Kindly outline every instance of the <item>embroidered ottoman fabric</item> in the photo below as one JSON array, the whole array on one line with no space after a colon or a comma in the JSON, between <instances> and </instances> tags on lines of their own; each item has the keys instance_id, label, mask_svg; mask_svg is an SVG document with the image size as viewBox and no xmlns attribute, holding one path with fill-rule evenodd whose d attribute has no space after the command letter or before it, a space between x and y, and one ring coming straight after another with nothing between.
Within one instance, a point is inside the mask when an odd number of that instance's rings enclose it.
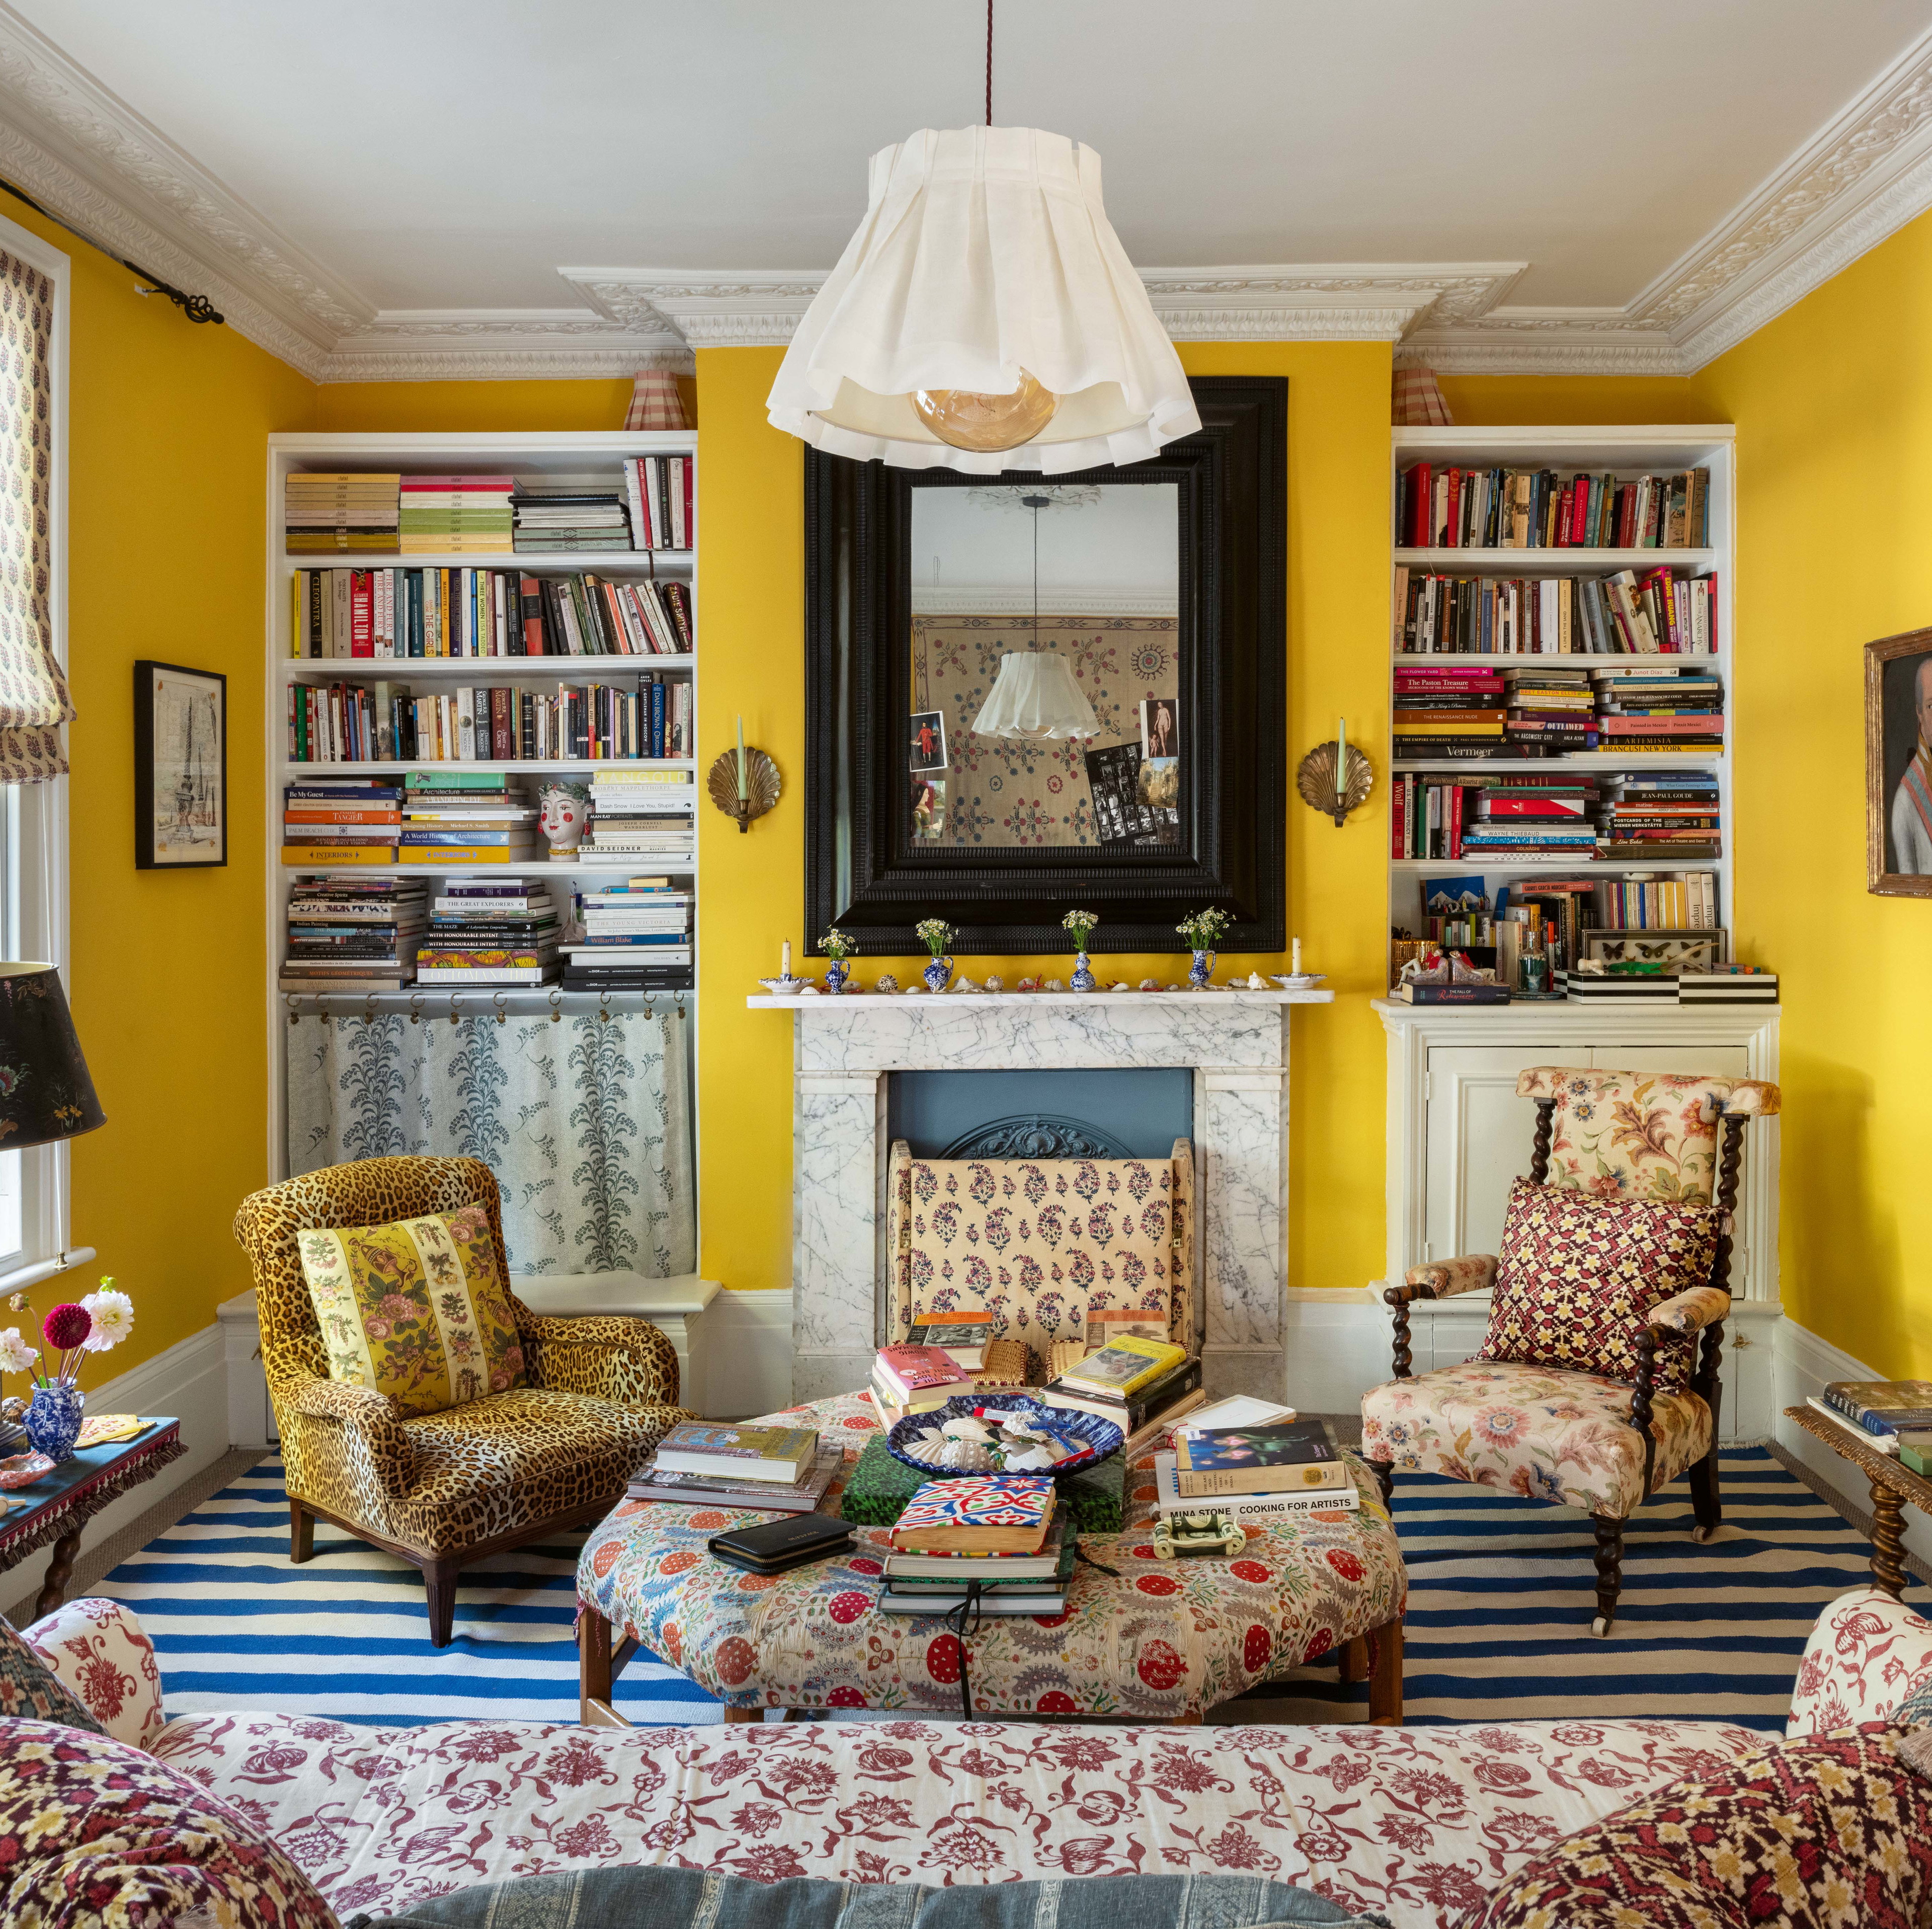
<instances>
[{"instance_id":1,"label":"embroidered ottoman fabric","mask_svg":"<svg viewBox=\"0 0 1932 1929\"><path fill-rule=\"evenodd\" d=\"M263 1713L180 1718L157 1745L167 1765L229 1801L284 1845L344 1918L518 1876L624 1864L692 1866L769 1882L808 1875L863 1884L980 1885L1148 1873L1245 1873L1312 1886L1345 1907L1381 1910L1400 1929L1446 1929L1532 1856L1645 1794L1692 1774L1709 1774L1762 1746L1762 1734L1714 1722L1540 1722L1404 1730L1351 1726L1216 1726L1184 1730L917 1720L608 1731L562 1725L468 1721L389 1730Z\"/></svg>"},{"instance_id":2,"label":"embroidered ottoman fabric","mask_svg":"<svg viewBox=\"0 0 1932 1929\"><path fill-rule=\"evenodd\" d=\"M32 1720L0 1720L0 1922L54 1929L112 1925L112 1929L172 1929L197 1912L224 1929L336 1929L334 1913L286 1852L239 1813L148 1754L111 1738Z\"/></svg>"},{"instance_id":3,"label":"embroidered ottoman fabric","mask_svg":"<svg viewBox=\"0 0 1932 1929\"><path fill-rule=\"evenodd\" d=\"M1036 1373L1042 1370L1055 1339L1082 1336L1088 1313L1100 1309L1143 1310L1166 1319L1168 1332L1192 1348L1194 1309L1191 1275L1192 1155L1187 1141L1178 1141L1169 1160L956 1160L913 1159L902 1142L895 1142L890 1174L887 1239L894 1331L902 1338L916 1318L942 1311L985 1309L997 1337L1012 1339L1027 1347Z\"/></svg>"},{"instance_id":4,"label":"embroidered ottoman fabric","mask_svg":"<svg viewBox=\"0 0 1932 1929\"><path fill-rule=\"evenodd\" d=\"M64 1604L22 1631L22 1636L110 1737L138 1748L150 1749L166 1724L159 1668L153 1645L134 1613L120 1602L100 1598L85 1598Z\"/></svg>"},{"instance_id":5,"label":"embroidered ottoman fabric","mask_svg":"<svg viewBox=\"0 0 1932 1929\"><path fill-rule=\"evenodd\" d=\"M1130 1468L1125 1530L1118 1535L1084 1537L1064 1613L1050 1617L988 1617L968 1639L970 1688L976 1712L1170 1718L1217 1704L1400 1616L1407 1582L1394 1534L1372 1474L1356 1463L1360 1513L1319 1514L1249 1532L1246 1550L1232 1560L1158 1561L1148 1536L1154 1498L1150 1452ZM726 1528L766 1517L754 1513L626 1500L590 1536L578 1569L579 1598L730 1706L957 1711L960 1706L958 1642L937 1618L882 1614L875 1609L890 1531L860 1526L849 1554L774 1576L746 1575L710 1558L706 1543ZM796 1408L774 1418L844 1441L848 1469L878 1425L862 1394ZM841 1490L836 1480L820 1510L837 1513Z\"/></svg>"},{"instance_id":6,"label":"embroidered ottoman fabric","mask_svg":"<svg viewBox=\"0 0 1932 1929\"><path fill-rule=\"evenodd\" d=\"M1874 1586L1847 1592L1828 1605L1811 1633L1798 1671L1786 1735L1796 1738L1892 1717L1910 1698L1932 1688L1932 1624L1911 1608Z\"/></svg>"},{"instance_id":7,"label":"embroidered ottoman fabric","mask_svg":"<svg viewBox=\"0 0 1932 1929\"><path fill-rule=\"evenodd\" d=\"M1363 1456L1406 1471L1434 1473L1620 1519L1631 1514L1643 1498L1643 1441L1629 1423L1632 1389L1588 1374L1478 1359L1373 1388L1363 1396ZM1665 1391L1655 1396L1650 1430L1657 1445L1651 1491L1658 1491L1706 1454L1712 1442L1710 1408L1693 1393Z\"/></svg>"},{"instance_id":8,"label":"embroidered ottoman fabric","mask_svg":"<svg viewBox=\"0 0 1932 1929\"><path fill-rule=\"evenodd\" d=\"M1636 1199L1600 1198L1518 1179L1511 1185L1482 1357L1630 1381L1638 1370L1636 1339L1651 1308L1686 1291L1708 1286L1718 1232L1717 1215L1711 1209ZM1657 1387L1683 1387L1695 1360L1696 1341L1685 1336L1660 1340L1655 1355Z\"/></svg>"},{"instance_id":9,"label":"embroidered ottoman fabric","mask_svg":"<svg viewBox=\"0 0 1932 1929\"><path fill-rule=\"evenodd\" d=\"M1716 1774L1684 1781L1642 1798L1532 1861L1466 1918L1461 1929L1922 1929L1932 1896L1932 1787L1898 1757L1896 1735L1874 1724L1832 1736L1776 1743Z\"/></svg>"}]
</instances>

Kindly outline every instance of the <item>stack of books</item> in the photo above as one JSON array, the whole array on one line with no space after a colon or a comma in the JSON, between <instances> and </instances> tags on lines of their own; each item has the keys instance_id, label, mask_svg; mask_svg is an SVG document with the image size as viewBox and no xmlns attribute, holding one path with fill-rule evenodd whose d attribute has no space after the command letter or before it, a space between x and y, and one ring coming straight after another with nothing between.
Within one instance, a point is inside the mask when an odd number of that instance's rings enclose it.
<instances>
[{"instance_id":1,"label":"stack of books","mask_svg":"<svg viewBox=\"0 0 1932 1929\"><path fill-rule=\"evenodd\" d=\"M290 473L285 482L285 533L286 552L294 554L341 551L398 552L400 475L331 472Z\"/></svg>"},{"instance_id":2,"label":"stack of books","mask_svg":"<svg viewBox=\"0 0 1932 1929\"><path fill-rule=\"evenodd\" d=\"M572 490L542 489L522 484L512 496L514 547L517 553L563 553L575 550L616 550L633 548L624 494L621 490Z\"/></svg>"},{"instance_id":3,"label":"stack of books","mask_svg":"<svg viewBox=\"0 0 1932 1929\"><path fill-rule=\"evenodd\" d=\"M843 1464L843 1450L836 1443L821 1444L815 1430L683 1423L664 1436L651 1459L632 1478L626 1490L629 1498L790 1514L812 1513Z\"/></svg>"},{"instance_id":4,"label":"stack of books","mask_svg":"<svg viewBox=\"0 0 1932 1929\"><path fill-rule=\"evenodd\" d=\"M406 554L508 553L512 550L513 522L511 502L516 482L510 476L404 476L400 478L399 554Z\"/></svg>"},{"instance_id":5,"label":"stack of books","mask_svg":"<svg viewBox=\"0 0 1932 1929\"><path fill-rule=\"evenodd\" d=\"M1590 816L1598 801L1594 786L1583 781L1562 783L1506 778L1478 785L1450 800L1447 855L1460 858L1466 852L1476 855L1552 856L1576 862L1594 856L1597 832Z\"/></svg>"},{"instance_id":6,"label":"stack of books","mask_svg":"<svg viewBox=\"0 0 1932 1929\"><path fill-rule=\"evenodd\" d=\"M1394 754L1398 758L1484 758L1498 755L1504 739L1504 685L1501 673L1484 666L1444 666L1425 670L1399 668L1394 673Z\"/></svg>"},{"instance_id":7,"label":"stack of books","mask_svg":"<svg viewBox=\"0 0 1932 1929\"><path fill-rule=\"evenodd\" d=\"M294 865L394 863L401 833L403 790L395 783L381 777L313 778L284 786L284 863Z\"/></svg>"},{"instance_id":8,"label":"stack of books","mask_svg":"<svg viewBox=\"0 0 1932 1929\"><path fill-rule=\"evenodd\" d=\"M1172 1449L1155 1455L1156 1513L1170 1516L1216 1510L1254 1525L1315 1512L1356 1511L1360 1505L1359 1491L1320 1422L1298 1419L1294 1409L1246 1396L1239 1396L1198 1411L1174 1431Z\"/></svg>"},{"instance_id":9,"label":"stack of books","mask_svg":"<svg viewBox=\"0 0 1932 1929\"><path fill-rule=\"evenodd\" d=\"M555 974L560 923L554 901L542 884L516 878L446 880L431 904L428 928L417 954L417 981L426 984L530 984L548 982Z\"/></svg>"},{"instance_id":10,"label":"stack of books","mask_svg":"<svg viewBox=\"0 0 1932 1929\"><path fill-rule=\"evenodd\" d=\"M928 1412L944 1406L949 1400L974 1390L974 1376L940 1346L903 1343L887 1346L878 1349L868 1387L869 1395L884 1426L889 1429L909 1413Z\"/></svg>"},{"instance_id":11,"label":"stack of books","mask_svg":"<svg viewBox=\"0 0 1932 1929\"><path fill-rule=\"evenodd\" d=\"M1606 749L1639 751L1647 755L1661 752L1720 750L1724 743L1724 689L1719 678L1688 667L1649 665L1594 668L1599 731Z\"/></svg>"},{"instance_id":12,"label":"stack of books","mask_svg":"<svg viewBox=\"0 0 1932 1929\"><path fill-rule=\"evenodd\" d=\"M1020 1474L972 1476L928 1482L912 1496L893 1530L878 1606L885 1613L942 1615L968 1600L969 1582L980 1584L979 1609L982 1614L1052 1616L1064 1611L1074 1562L1076 1539L1056 1514L1057 1486L1048 1476Z\"/></svg>"},{"instance_id":13,"label":"stack of books","mask_svg":"<svg viewBox=\"0 0 1932 1929\"><path fill-rule=\"evenodd\" d=\"M1553 668L1540 662L1534 668L1512 667L1504 673L1508 686L1504 740L1528 756L1546 757L1594 749L1598 743L1595 702L1588 672L1580 668Z\"/></svg>"},{"instance_id":14,"label":"stack of books","mask_svg":"<svg viewBox=\"0 0 1932 1929\"><path fill-rule=\"evenodd\" d=\"M1636 775L1612 779L1610 796L1599 812L1597 829L1597 856L1610 861L1669 861L1678 857L1715 857L1720 854L1721 820L1718 779L1709 772L1688 771L1679 773Z\"/></svg>"},{"instance_id":15,"label":"stack of books","mask_svg":"<svg viewBox=\"0 0 1932 1929\"><path fill-rule=\"evenodd\" d=\"M688 456L635 458L626 464L626 482L633 543L638 549L688 549L692 547L694 516L692 464Z\"/></svg>"},{"instance_id":16,"label":"stack of books","mask_svg":"<svg viewBox=\"0 0 1932 1929\"><path fill-rule=\"evenodd\" d=\"M1821 1396L1808 1396L1807 1404L1826 1417L1868 1448L1898 1457L1903 1466L1922 1475L1932 1476L1932 1382L1912 1380L1890 1382L1840 1381L1827 1384Z\"/></svg>"},{"instance_id":17,"label":"stack of books","mask_svg":"<svg viewBox=\"0 0 1932 1929\"><path fill-rule=\"evenodd\" d=\"M581 989L670 991L692 989L694 981L691 928L693 900L688 891L672 890L669 877L634 877L599 884L577 896L578 912L585 926L585 938L564 945L566 986ZM653 939L649 944L628 942L634 936Z\"/></svg>"},{"instance_id":18,"label":"stack of books","mask_svg":"<svg viewBox=\"0 0 1932 1929\"><path fill-rule=\"evenodd\" d=\"M349 872L303 878L295 883L287 908L287 956L279 976L281 990L292 992L393 989L411 982L415 978L419 940L425 927L424 886L415 880L367 877Z\"/></svg>"},{"instance_id":19,"label":"stack of books","mask_svg":"<svg viewBox=\"0 0 1932 1929\"><path fill-rule=\"evenodd\" d=\"M1126 1441L1124 1450L1130 1456L1141 1450L1148 1439L1203 1402L1201 1362L1178 1345L1142 1335L1128 1334L1112 1339L1048 1384L1038 1396L1046 1403L1090 1412L1120 1425Z\"/></svg>"},{"instance_id":20,"label":"stack of books","mask_svg":"<svg viewBox=\"0 0 1932 1929\"><path fill-rule=\"evenodd\" d=\"M406 776L399 862L440 865L506 864L529 861L536 853L538 812L504 774L482 770L412 770Z\"/></svg>"},{"instance_id":21,"label":"stack of books","mask_svg":"<svg viewBox=\"0 0 1932 1929\"><path fill-rule=\"evenodd\" d=\"M936 1348L945 1352L956 1365L970 1375L979 1373L986 1364L987 1351L993 1340L993 1323L990 1315L982 1310L932 1312L913 1322L907 1342L914 1346Z\"/></svg>"},{"instance_id":22,"label":"stack of books","mask_svg":"<svg viewBox=\"0 0 1932 1929\"><path fill-rule=\"evenodd\" d=\"M594 773L590 784L593 814L583 856L590 862L634 863L639 856L688 860L693 851L694 788L687 772L626 771Z\"/></svg>"}]
</instances>

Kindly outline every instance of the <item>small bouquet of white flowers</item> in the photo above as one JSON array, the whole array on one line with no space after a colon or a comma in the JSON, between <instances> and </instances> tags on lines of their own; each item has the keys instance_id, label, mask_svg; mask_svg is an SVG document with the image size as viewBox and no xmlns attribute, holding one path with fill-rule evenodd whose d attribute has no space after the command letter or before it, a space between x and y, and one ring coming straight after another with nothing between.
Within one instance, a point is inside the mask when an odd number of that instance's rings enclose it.
<instances>
[{"instance_id":1,"label":"small bouquet of white flowers","mask_svg":"<svg viewBox=\"0 0 1932 1929\"><path fill-rule=\"evenodd\" d=\"M1066 914L1062 920L1063 926L1074 934L1077 951L1084 953L1088 950L1091 933L1100 921L1097 914L1086 910L1074 910Z\"/></svg>"},{"instance_id":2,"label":"small bouquet of white flowers","mask_svg":"<svg viewBox=\"0 0 1932 1929\"><path fill-rule=\"evenodd\" d=\"M928 918L919 921L914 927L915 934L935 959L943 957L956 934L954 928L946 920L938 918Z\"/></svg>"}]
</instances>

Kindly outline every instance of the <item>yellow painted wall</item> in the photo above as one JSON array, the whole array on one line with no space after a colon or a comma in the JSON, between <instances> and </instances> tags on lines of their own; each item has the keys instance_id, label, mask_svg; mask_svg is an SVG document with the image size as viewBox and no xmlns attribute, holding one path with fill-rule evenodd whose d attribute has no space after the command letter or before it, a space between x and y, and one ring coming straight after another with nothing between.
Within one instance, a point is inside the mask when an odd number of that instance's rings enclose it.
<instances>
[{"instance_id":1,"label":"yellow painted wall","mask_svg":"<svg viewBox=\"0 0 1932 1929\"><path fill-rule=\"evenodd\" d=\"M1696 384L1688 378L1536 376L1443 376L1438 380L1455 422L1467 425L1681 424L1709 420L1701 411L1708 405Z\"/></svg>"},{"instance_id":2,"label":"yellow painted wall","mask_svg":"<svg viewBox=\"0 0 1932 1929\"><path fill-rule=\"evenodd\" d=\"M108 1120L104 1129L74 1142L72 1238L99 1249L95 1263L34 1292L40 1310L111 1274L136 1301L134 1336L86 1376L94 1384L210 1324L217 1304L250 1283L246 1264L228 1228L236 1203L266 1179L262 861L265 438L273 430L308 426L316 390L296 373L226 327L190 325L168 303L135 294L134 275L10 201L0 210L71 257L68 519L69 675L78 717L70 728L70 979L75 1022ZM145 657L226 673L230 711L230 856L227 868L163 874L134 868L133 662Z\"/></svg>"}]
</instances>

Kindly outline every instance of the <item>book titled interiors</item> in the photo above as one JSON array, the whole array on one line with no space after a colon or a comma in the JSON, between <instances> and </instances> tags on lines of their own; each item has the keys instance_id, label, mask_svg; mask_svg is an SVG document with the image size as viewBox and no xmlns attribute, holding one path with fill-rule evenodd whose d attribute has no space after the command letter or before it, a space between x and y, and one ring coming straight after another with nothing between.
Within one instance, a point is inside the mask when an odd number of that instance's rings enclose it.
<instances>
[{"instance_id":1,"label":"book titled interiors","mask_svg":"<svg viewBox=\"0 0 1932 1929\"><path fill-rule=\"evenodd\" d=\"M800 1482L816 1459L818 1433L812 1429L718 1426L686 1422L671 1429L659 1443L654 1464L665 1472L718 1474L734 1480L765 1480L789 1485Z\"/></svg>"},{"instance_id":2,"label":"book titled interiors","mask_svg":"<svg viewBox=\"0 0 1932 1929\"><path fill-rule=\"evenodd\" d=\"M1178 1491L1183 1498L1197 1498L1238 1493L1340 1489L1351 1484L1348 1471L1318 1420L1298 1420L1230 1429L1178 1428L1174 1435Z\"/></svg>"}]
</instances>

